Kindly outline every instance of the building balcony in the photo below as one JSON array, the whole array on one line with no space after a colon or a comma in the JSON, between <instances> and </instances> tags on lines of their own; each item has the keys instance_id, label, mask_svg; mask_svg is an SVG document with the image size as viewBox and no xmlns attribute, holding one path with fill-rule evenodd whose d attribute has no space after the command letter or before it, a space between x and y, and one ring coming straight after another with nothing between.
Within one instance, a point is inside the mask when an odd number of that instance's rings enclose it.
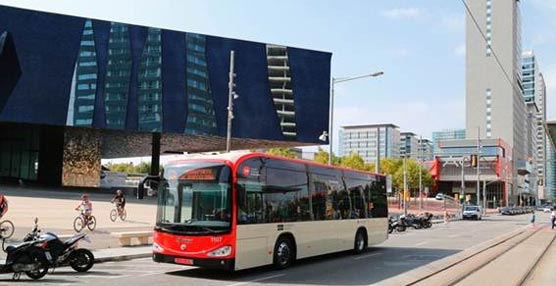
<instances>
[{"instance_id":1,"label":"building balcony","mask_svg":"<svg viewBox=\"0 0 556 286\"><path fill-rule=\"evenodd\" d=\"M284 88L271 88L271 93L276 94L286 94L291 95L293 94L293 90Z\"/></svg>"}]
</instances>

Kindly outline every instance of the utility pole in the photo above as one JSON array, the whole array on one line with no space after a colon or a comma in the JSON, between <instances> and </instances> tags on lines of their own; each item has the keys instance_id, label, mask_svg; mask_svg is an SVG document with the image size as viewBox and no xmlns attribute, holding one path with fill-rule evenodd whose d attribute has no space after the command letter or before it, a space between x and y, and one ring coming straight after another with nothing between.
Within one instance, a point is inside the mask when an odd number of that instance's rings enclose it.
<instances>
[{"instance_id":1,"label":"utility pole","mask_svg":"<svg viewBox=\"0 0 556 286\"><path fill-rule=\"evenodd\" d=\"M420 197L419 204L419 209L421 212L423 203L422 190L422 149L423 149L421 145L422 143L422 136L420 136L418 147L418 155L419 175L419 199Z\"/></svg>"},{"instance_id":2,"label":"utility pole","mask_svg":"<svg viewBox=\"0 0 556 286\"><path fill-rule=\"evenodd\" d=\"M403 175L404 183L403 181L404 193L403 197L404 205L404 215L406 215L407 217L408 207L408 201L406 198L406 192L409 192L408 188L407 169L407 154L404 154L403 165Z\"/></svg>"},{"instance_id":3,"label":"utility pole","mask_svg":"<svg viewBox=\"0 0 556 286\"><path fill-rule=\"evenodd\" d=\"M227 126L226 149L226 153L230 152L231 146L232 123L233 117L233 108L234 90L233 92L234 86L234 76L235 78L234 69L234 50L230 50L230 61L229 78L228 89L229 87L228 100L228 105L227 110L228 108L227 119Z\"/></svg>"},{"instance_id":4,"label":"utility pole","mask_svg":"<svg viewBox=\"0 0 556 286\"><path fill-rule=\"evenodd\" d=\"M477 185L476 189L477 203L478 206L481 206L480 185L480 157L481 153L480 138L480 127L478 127L477 140L477 146L476 169L477 179L476 181Z\"/></svg>"}]
</instances>

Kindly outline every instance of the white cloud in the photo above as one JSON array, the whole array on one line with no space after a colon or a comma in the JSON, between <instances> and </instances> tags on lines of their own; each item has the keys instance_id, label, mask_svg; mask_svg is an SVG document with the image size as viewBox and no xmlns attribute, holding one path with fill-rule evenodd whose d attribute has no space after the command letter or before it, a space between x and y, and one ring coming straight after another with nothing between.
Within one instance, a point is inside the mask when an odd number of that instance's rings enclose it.
<instances>
[{"instance_id":1,"label":"white cloud","mask_svg":"<svg viewBox=\"0 0 556 286\"><path fill-rule=\"evenodd\" d=\"M427 10L420 8L396 8L394 9L386 10L381 12L382 15L387 18L392 20L407 19L414 19L421 18L427 15L428 14Z\"/></svg>"},{"instance_id":2,"label":"white cloud","mask_svg":"<svg viewBox=\"0 0 556 286\"><path fill-rule=\"evenodd\" d=\"M466 53L466 48L465 43L463 43L459 45L454 49L454 54L459 57L465 57Z\"/></svg>"}]
</instances>

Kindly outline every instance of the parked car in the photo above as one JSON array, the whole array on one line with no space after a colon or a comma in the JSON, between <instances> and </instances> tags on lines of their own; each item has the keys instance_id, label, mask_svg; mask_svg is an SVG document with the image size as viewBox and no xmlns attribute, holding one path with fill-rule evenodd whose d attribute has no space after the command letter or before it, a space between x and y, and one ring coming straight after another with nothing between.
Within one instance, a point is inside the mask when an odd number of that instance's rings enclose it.
<instances>
[{"instance_id":1,"label":"parked car","mask_svg":"<svg viewBox=\"0 0 556 286\"><path fill-rule=\"evenodd\" d=\"M481 220L482 218L481 210L479 206L469 205L467 206L465 206L463 212L463 219L470 219L472 218L477 220Z\"/></svg>"},{"instance_id":2,"label":"parked car","mask_svg":"<svg viewBox=\"0 0 556 286\"><path fill-rule=\"evenodd\" d=\"M443 193L438 193L435 198L437 200L443 200L445 196Z\"/></svg>"}]
</instances>

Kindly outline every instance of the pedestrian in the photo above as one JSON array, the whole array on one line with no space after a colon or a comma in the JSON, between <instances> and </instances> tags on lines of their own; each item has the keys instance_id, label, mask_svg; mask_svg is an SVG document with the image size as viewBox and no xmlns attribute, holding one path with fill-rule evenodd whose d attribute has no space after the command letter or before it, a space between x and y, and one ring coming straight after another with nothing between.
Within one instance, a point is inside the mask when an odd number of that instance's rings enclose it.
<instances>
[{"instance_id":1,"label":"pedestrian","mask_svg":"<svg viewBox=\"0 0 556 286\"><path fill-rule=\"evenodd\" d=\"M551 229L554 229L556 221L556 214L554 210L553 209L550 216L551 222Z\"/></svg>"},{"instance_id":2,"label":"pedestrian","mask_svg":"<svg viewBox=\"0 0 556 286\"><path fill-rule=\"evenodd\" d=\"M535 221L536 219L536 215L534 211L532 211L531 219L531 223L534 230L536 227Z\"/></svg>"},{"instance_id":3,"label":"pedestrian","mask_svg":"<svg viewBox=\"0 0 556 286\"><path fill-rule=\"evenodd\" d=\"M6 197L2 194L0 194L0 218L1 218L7 213L8 209L8 201Z\"/></svg>"}]
</instances>

